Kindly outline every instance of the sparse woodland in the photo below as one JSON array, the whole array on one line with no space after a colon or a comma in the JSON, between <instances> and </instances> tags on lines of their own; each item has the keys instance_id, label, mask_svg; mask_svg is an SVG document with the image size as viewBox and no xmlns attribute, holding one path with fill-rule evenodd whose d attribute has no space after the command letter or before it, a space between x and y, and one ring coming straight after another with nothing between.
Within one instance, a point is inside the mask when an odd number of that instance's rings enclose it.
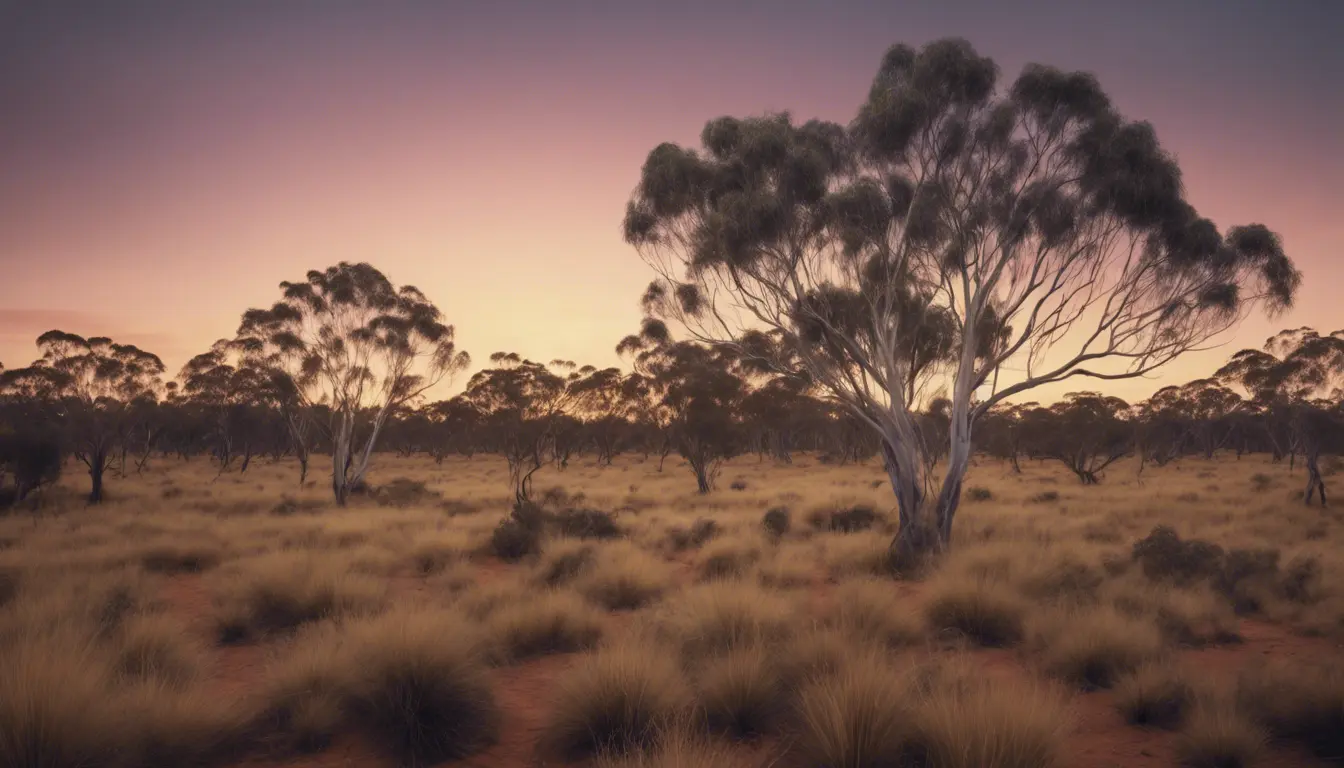
<instances>
[{"instance_id":1,"label":"sparse woodland","mask_svg":"<svg viewBox=\"0 0 1344 768\"><path fill-rule=\"evenodd\" d=\"M1093 77L1032 64L1011 82L963 40L890 49L851 125L774 116L709 120L699 148L653 147L621 223L624 237L652 269L641 327L612 330L622 369L496 352L474 369L430 286L398 285L369 263L342 263L281 284L273 305L244 311L237 329L172 373L150 350L54 329L37 339L40 360L0 371L0 768L298 765L830 766L834 768L1109 768L1113 766L1307 766L1344 763L1344 518L1333 498L1344 445L1344 330L1287 329L1196 380L1131 403L1106 394L1108 381L1144 376L1219 339L1251 312L1286 313L1302 279L1273 231L1257 223L1220 231L1184 200L1179 169L1148 125L1121 117ZM1037 386L1077 385L1057 402L1034 401Z\"/></svg>"}]
</instances>

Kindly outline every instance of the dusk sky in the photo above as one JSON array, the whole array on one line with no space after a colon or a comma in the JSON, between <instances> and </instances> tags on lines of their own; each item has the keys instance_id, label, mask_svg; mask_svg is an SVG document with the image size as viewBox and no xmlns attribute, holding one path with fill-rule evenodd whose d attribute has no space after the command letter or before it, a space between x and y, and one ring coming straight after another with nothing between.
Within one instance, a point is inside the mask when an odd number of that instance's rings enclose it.
<instances>
[{"instance_id":1,"label":"dusk sky","mask_svg":"<svg viewBox=\"0 0 1344 768\"><path fill-rule=\"evenodd\" d=\"M135 343L162 356L172 373L216 339L234 334L242 310L278 299L278 283L343 260L372 262L397 283L414 283L439 305L478 364L496 350L605 366L618 363L612 347L639 324L638 296L652 274L620 236L622 214L647 152L663 140L694 145L707 118L778 111L845 122L855 114L887 46L959 35L996 60L1008 80L1029 60L1094 72L1127 117L1149 120L1182 166L1191 203L1221 227L1260 221L1278 232L1306 277L1296 310L1274 323L1256 315L1218 352L1185 358L1154 379L1106 387L1126 398L1208 373L1238 347L1256 346L1281 327L1344 328L1344 0L980 1L577 2L562 0L474 2L0 2L0 363L22 367L35 357L34 337L52 328ZM1098 386L1075 378L1069 389Z\"/></svg>"}]
</instances>

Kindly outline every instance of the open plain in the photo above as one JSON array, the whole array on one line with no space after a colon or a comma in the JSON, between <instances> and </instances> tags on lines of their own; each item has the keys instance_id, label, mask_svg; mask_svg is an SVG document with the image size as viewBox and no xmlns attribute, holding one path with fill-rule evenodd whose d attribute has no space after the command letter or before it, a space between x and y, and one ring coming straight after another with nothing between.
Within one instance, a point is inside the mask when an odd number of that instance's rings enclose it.
<instances>
[{"instance_id":1,"label":"open plain","mask_svg":"<svg viewBox=\"0 0 1344 768\"><path fill-rule=\"evenodd\" d=\"M379 455L371 488L340 509L322 482L297 486L297 466L282 461L222 474L208 462L159 459L110 483L107 503L85 507L73 469L36 510L0 518L0 765L32 767L204 765L319 766L469 765L1069 767L1158 766L1316 766L1344 757L1344 514L1300 503L1300 472L1258 455L1185 460L1163 467L1115 464L1097 486L1083 486L1059 465L1023 460L1021 473L983 457L971 470L951 554L922 569L895 568L888 557L890 491L880 464L830 465L804 454L788 465L742 458L726 465L716 491L701 496L687 467L626 455L607 468L584 459L536 475L536 530L499 529L512 504L504 461L490 456L433 460Z\"/></svg>"}]
</instances>

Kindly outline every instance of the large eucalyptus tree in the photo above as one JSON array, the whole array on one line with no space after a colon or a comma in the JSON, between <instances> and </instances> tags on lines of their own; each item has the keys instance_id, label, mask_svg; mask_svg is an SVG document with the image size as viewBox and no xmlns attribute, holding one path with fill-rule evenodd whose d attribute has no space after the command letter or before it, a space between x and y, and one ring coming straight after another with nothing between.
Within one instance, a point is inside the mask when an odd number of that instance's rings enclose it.
<instances>
[{"instance_id":1,"label":"large eucalyptus tree","mask_svg":"<svg viewBox=\"0 0 1344 768\"><path fill-rule=\"evenodd\" d=\"M467 368L469 356L455 347L453 327L442 322L441 311L418 289L409 285L397 287L371 264L342 262L323 271L309 271L304 281L280 283L283 298L269 309L248 309L244 314L234 344L251 357L251 364L266 369L302 406L303 415L317 414L316 403L328 406L329 422L323 425L331 441L333 456L332 488L337 503L344 505L367 472L381 429L392 414L447 378Z\"/></svg>"},{"instance_id":2,"label":"large eucalyptus tree","mask_svg":"<svg viewBox=\"0 0 1344 768\"><path fill-rule=\"evenodd\" d=\"M1004 88L996 64L960 40L941 40L916 50L900 44L887 51L865 102L849 127L818 121L796 124L787 114L710 120L701 134L701 151L663 143L650 152L624 218L624 236L658 274L644 301L650 315L681 325L692 339L744 349L751 332L778 332L790 351L778 368L798 368L878 434L903 525L895 543L907 551L940 550L950 542L976 419L996 404L1033 388L1079 376L1105 380L1145 375L1235 326L1254 304L1280 309L1291 303L1300 279L1274 233L1258 223L1221 232L1184 200L1179 169L1148 124L1123 119L1092 75L1032 64ZM921 406L940 388L950 399L946 471L936 495L917 418Z\"/></svg>"}]
</instances>

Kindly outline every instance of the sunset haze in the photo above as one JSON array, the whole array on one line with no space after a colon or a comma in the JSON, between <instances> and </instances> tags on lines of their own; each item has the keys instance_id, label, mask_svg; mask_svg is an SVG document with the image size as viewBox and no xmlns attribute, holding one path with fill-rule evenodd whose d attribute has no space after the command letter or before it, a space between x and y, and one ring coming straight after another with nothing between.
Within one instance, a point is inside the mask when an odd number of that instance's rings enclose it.
<instances>
[{"instance_id":1,"label":"sunset haze","mask_svg":"<svg viewBox=\"0 0 1344 768\"><path fill-rule=\"evenodd\" d=\"M33 360L37 335L53 328L134 343L162 356L170 371L236 330L242 310L278 299L277 284L342 261L370 261L396 282L416 285L438 304L479 367L496 350L604 366L618 364L614 344L639 326L638 297L652 274L620 236L621 217L648 151L665 140L694 146L706 119L787 110L799 119L851 120L887 47L959 35L996 60L1007 82L1029 61L1094 72L1125 116L1152 121L1164 146L1179 158L1191 204L1222 227L1261 221L1279 234L1305 278L1294 311L1274 321L1255 314L1221 350L1184 356L1156 378L1106 385L1107 391L1136 400L1162 385L1206 375L1229 354L1286 327L1339 328L1344 231L1344 45L1344 4L1324 1L1260 2L978 2L511 2L267 3L3 3L0 10L0 362L13 369ZM1064 391L1097 386L1074 379Z\"/></svg>"}]
</instances>

